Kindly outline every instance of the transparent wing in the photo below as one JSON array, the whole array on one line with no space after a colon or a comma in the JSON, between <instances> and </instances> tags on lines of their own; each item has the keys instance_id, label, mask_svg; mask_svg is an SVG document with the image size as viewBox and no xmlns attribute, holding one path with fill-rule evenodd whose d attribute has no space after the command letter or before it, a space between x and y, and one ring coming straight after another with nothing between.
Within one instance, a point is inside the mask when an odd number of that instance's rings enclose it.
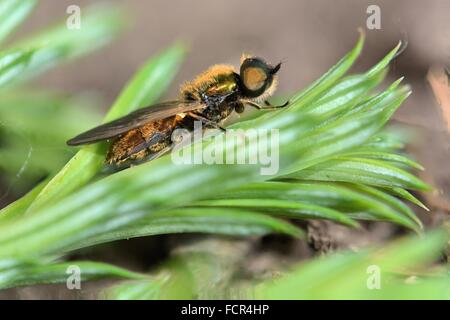
<instances>
[{"instance_id":1,"label":"transparent wing","mask_svg":"<svg viewBox=\"0 0 450 320\"><path fill-rule=\"evenodd\" d=\"M112 138L118 136L131 130L142 126L148 123L160 120L174 115L199 109L206 107L202 102L196 101L168 101L139 109L123 117L108 123L101 125L83 133L67 141L68 145L72 146L88 144Z\"/></svg>"}]
</instances>

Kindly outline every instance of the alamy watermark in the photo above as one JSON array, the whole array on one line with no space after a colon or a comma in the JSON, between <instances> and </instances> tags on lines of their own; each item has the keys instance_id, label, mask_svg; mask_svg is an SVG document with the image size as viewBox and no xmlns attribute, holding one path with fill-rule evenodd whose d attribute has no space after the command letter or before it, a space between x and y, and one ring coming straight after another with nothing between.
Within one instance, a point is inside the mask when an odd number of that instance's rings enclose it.
<instances>
[{"instance_id":1,"label":"alamy watermark","mask_svg":"<svg viewBox=\"0 0 450 320\"><path fill-rule=\"evenodd\" d=\"M222 134L210 136L205 139L205 131L203 130L201 121L195 121L193 132L183 129L175 129L172 135L172 141L174 146L171 153L172 161L176 164L213 164L226 165L230 164L245 165L259 165L261 175L274 175L278 173L279 169L279 129L228 129Z\"/></svg>"},{"instance_id":2,"label":"alamy watermark","mask_svg":"<svg viewBox=\"0 0 450 320\"><path fill-rule=\"evenodd\" d=\"M366 25L367 29L372 30L380 30L381 28L381 10L379 6L377 5L369 5L366 10L366 12L368 16L366 20Z\"/></svg>"},{"instance_id":3,"label":"alamy watermark","mask_svg":"<svg viewBox=\"0 0 450 320\"><path fill-rule=\"evenodd\" d=\"M66 24L67 29L72 30L77 30L81 29L81 8L77 5L71 5L67 7L66 12L66 13L70 15L67 17Z\"/></svg>"},{"instance_id":4,"label":"alamy watermark","mask_svg":"<svg viewBox=\"0 0 450 320\"><path fill-rule=\"evenodd\" d=\"M366 271L369 275L366 282L367 288L370 290L377 290L381 289L381 270L379 266L377 265L369 265Z\"/></svg>"},{"instance_id":5,"label":"alamy watermark","mask_svg":"<svg viewBox=\"0 0 450 320\"><path fill-rule=\"evenodd\" d=\"M66 281L66 285L67 289L72 290L80 290L81 288L81 270L79 266L75 265L71 265L66 269L66 273L68 276Z\"/></svg>"}]
</instances>

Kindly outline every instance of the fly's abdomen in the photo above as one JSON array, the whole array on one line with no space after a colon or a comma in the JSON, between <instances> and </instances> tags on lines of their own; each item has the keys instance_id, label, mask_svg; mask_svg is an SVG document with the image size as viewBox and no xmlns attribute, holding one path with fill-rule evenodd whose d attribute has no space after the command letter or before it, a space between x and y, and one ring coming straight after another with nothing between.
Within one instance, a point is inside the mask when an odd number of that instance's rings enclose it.
<instances>
[{"instance_id":1,"label":"fly's abdomen","mask_svg":"<svg viewBox=\"0 0 450 320\"><path fill-rule=\"evenodd\" d=\"M111 164L120 164L129 163L131 164L135 161L143 160L153 155L158 153L171 145L171 136L177 121L176 117L174 116L147 124L141 127L129 131L112 142L106 158L106 163Z\"/></svg>"}]
</instances>

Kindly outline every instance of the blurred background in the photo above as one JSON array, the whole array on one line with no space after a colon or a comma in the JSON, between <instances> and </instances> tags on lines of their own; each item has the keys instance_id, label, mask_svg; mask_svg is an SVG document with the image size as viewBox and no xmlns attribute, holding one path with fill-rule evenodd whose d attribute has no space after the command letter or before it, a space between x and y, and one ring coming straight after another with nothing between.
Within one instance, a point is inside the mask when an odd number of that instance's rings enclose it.
<instances>
[{"instance_id":1,"label":"blurred background","mask_svg":"<svg viewBox=\"0 0 450 320\"><path fill-rule=\"evenodd\" d=\"M450 0L414 1L375 1L345 0L337 2L329 0L309 1L198 1L128 0L114 2L122 6L129 16L129 26L117 40L100 50L48 72L35 81L37 85L62 91L70 95L83 93L96 98L99 114L106 112L128 79L149 56L177 40L185 41L191 49L165 99L177 97L179 85L215 63L230 63L237 66L242 52L248 52L263 57L274 63L284 61L280 75L279 95L286 96L303 88L320 76L353 46L358 36L358 28L365 30L367 38L364 50L353 71L363 70L375 63L401 40L408 43L406 50L393 62L388 81L405 76L405 82L412 86L413 92L394 117L395 121L414 129L416 140L407 148L426 169L421 175L424 180L435 186L435 193L421 196L432 210L432 215L419 212L420 217L429 225L440 224L450 210L450 146L444 105L439 105L427 78L431 66L450 66ZM139 269L146 268L168 253L165 248L192 236L166 236L147 239L137 239L108 246L93 253L86 252L82 258L97 259L120 264L126 260L128 267ZM83 8L97 1L43 0L10 41L67 18L66 8L73 4L81 6L81 23L83 23ZM309 226L319 229L320 236L337 248L358 246L389 237L397 227L378 224L365 233L327 224L326 226ZM270 246L260 255L255 254L251 268L270 269L270 264L277 260L302 259L312 255L319 249L285 239L269 239L262 240ZM20 298L51 298L75 293L61 292L50 286L9 290L5 296ZM380 29L370 30L365 26L370 14L366 9L371 5L379 5L381 16ZM1 208L25 191L19 189L17 193L9 192L0 201ZM248 242L236 244L248 248L259 248L261 240L254 239ZM96 289L87 287L82 295L87 298ZM80 127L87 128L92 124L88 121ZM3 183L1 191L8 188L7 183Z\"/></svg>"},{"instance_id":2,"label":"blurred background","mask_svg":"<svg viewBox=\"0 0 450 320\"><path fill-rule=\"evenodd\" d=\"M408 105L426 98L425 87L421 85L431 64L450 61L450 2L443 0L421 1L376 1L344 0L338 5L331 1L284 1L277 3L270 1L246 2L231 0L218 2L190 1L150 1L128 0L117 1L130 15L130 26L124 34L105 49L84 57L69 65L55 69L40 79L40 83L75 93L91 90L104 96L103 110L107 110L126 81L141 64L152 54L176 40L183 40L190 45L190 53L167 97L175 97L178 93L178 85L215 63L231 63L237 66L242 52L249 52L273 62L284 61L278 93L295 92L317 78L353 46L358 36L357 29L361 27L367 32L367 39L363 55L357 66L361 70L373 64L401 40L408 40L408 48L394 66L391 77L405 75L414 87L414 99L410 99L402 110L403 119L414 120L406 114L419 113L414 121L426 125L422 120L438 121L431 101L412 111ZM89 0L82 1L66 0L55 1L43 0L16 36L22 36L65 17L67 6L75 4L82 8L97 1ZM374 4L378 5L381 11L381 30L369 30L365 27L370 14L366 13L367 7Z\"/></svg>"}]
</instances>

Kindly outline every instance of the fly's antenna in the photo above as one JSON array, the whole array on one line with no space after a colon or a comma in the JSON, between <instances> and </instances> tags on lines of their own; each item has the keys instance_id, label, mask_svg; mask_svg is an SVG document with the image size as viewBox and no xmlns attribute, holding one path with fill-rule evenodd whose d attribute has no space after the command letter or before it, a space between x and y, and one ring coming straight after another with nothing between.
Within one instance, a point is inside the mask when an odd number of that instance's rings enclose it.
<instances>
[{"instance_id":1,"label":"fly's antenna","mask_svg":"<svg viewBox=\"0 0 450 320\"><path fill-rule=\"evenodd\" d=\"M286 63L288 61L285 58L281 60L271 71L271 73L272 75L277 73L279 70L281 66L282 65Z\"/></svg>"},{"instance_id":2,"label":"fly's antenna","mask_svg":"<svg viewBox=\"0 0 450 320\"><path fill-rule=\"evenodd\" d=\"M281 66L282 63L280 63L282 62L278 63L275 67L270 70L270 72L272 75L276 74L279 70Z\"/></svg>"}]
</instances>

